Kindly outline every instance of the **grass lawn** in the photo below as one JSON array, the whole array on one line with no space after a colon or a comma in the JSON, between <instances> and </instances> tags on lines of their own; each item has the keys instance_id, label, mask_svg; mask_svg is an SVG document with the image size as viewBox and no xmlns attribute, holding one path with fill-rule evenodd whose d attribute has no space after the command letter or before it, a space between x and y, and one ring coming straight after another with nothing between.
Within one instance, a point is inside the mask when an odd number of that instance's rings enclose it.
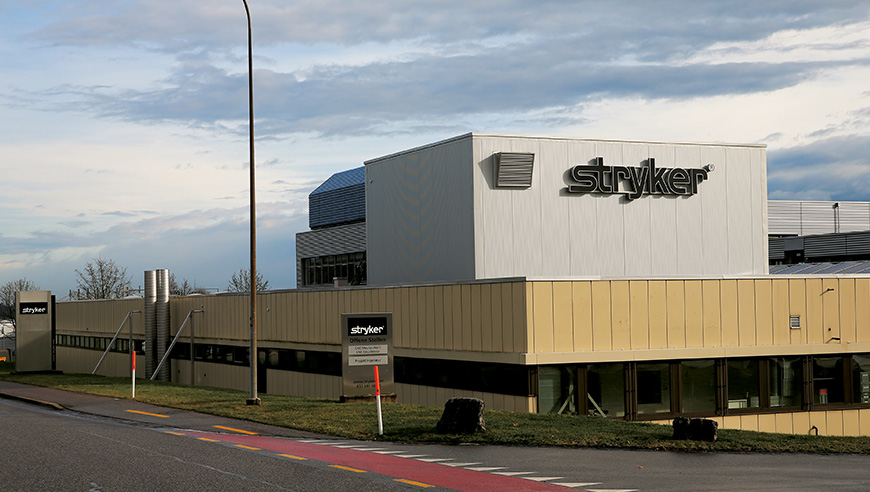
<instances>
[{"instance_id":1,"label":"grass lawn","mask_svg":"<svg viewBox=\"0 0 870 492\"><path fill-rule=\"evenodd\" d=\"M445 435L434 432L443 408L383 403L384 436L378 436L376 407L374 403L342 403L332 400L260 394L263 404L259 406L246 406L245 401L249 394L241 391L137 380L135 400L157 405L252 421L354 439L438 443L469 443L538 446L559 446L701 451L837 453L870 453L870 437L835 437L775 434L720 429L717 442L673 441L671 426L607 419L596 417L515 413L489 410L485 411L486 431L468 435ZM12 363L0 363L0 379L33 385L117 398L130 398L130 379L76 374L53 375L39 374L14 375Z\"/></svg>"}]
</instances>

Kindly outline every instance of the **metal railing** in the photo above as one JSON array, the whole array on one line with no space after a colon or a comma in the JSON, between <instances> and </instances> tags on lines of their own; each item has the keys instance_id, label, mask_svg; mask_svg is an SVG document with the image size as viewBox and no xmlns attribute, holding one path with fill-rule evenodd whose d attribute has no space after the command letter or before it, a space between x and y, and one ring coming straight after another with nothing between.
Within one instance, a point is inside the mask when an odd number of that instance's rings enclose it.
<instances>
[{"instance_id":1,"label":"metal railing","mask_svg":"<svg viewBox=\"0 0 870 492\"><path fill-rule=\"evenodd\" d=\"M131 360L132 362L132 354L134 349L133 345L132 330L132 325L131 318L134 313L141 313L141 310L134 310L128 312L112 339L93 370L91 374L95 374L103 362L106 356L113 346L121 331L128 322L130 323L129 338L129 345Z\"/></svg>"},{"instance_id":2,"label":"metal railing","mask_svg":"<svg viewBox=\"0 0 870 492\"><path fill-rule=\"evenodd\" d=\"M193 313L201 313L205 311L201 310L190 310L189 312L167 350L151 376L149 380L154 380L163 364L169 357L178 339L184 331L185 325L186 327L189 321L191 325L190 348L191 366L190 370L191 374L191 385L194 385L194 377L195 373L193 365L194 355L194 341L193 318Z\"/></svg>"}]
</instances>

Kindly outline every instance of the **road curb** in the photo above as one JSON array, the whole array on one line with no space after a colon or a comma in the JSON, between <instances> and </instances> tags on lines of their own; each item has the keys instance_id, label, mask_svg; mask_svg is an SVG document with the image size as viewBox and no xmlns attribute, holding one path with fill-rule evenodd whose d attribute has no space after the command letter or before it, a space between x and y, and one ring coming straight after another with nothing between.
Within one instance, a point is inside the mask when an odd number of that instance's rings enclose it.
<instances>
[{"instance_id":1,"label":"road curb","mask_svg":"<svg viewBox=\"0 0 870 492\"><path fill-rule=\"evenodd\" d=\"M56 410L66 410L66 408L59 404L52 402L45 401L9 393L0 392L0 398L15 400L27 403L34 404L49 408Z\"/></svg>"}]
</instances>

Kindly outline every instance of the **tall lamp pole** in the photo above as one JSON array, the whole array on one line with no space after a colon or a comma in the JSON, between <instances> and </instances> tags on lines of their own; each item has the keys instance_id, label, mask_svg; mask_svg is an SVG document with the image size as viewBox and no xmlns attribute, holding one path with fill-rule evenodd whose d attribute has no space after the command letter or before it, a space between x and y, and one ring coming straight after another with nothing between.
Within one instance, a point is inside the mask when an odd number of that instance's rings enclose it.
<instances>
[{"instance_id":1,"label":"tall lamp pole","mask_svg":"<svg viewBox=\"0 0 870 492\"><path fill-rule=\"evenodd\" d=\"M250 397L246 401L246 405L260 405L261 401L257 394L257 365L258 361L257 340L257 281L256 258L256 223L255 178L254 131L253 96L252 40L250 11L246 0L243 0L246 12L248 27L248 58L249 92L249 113L250 177L250 287L250 341L251 345L250 352Z\"/></svg>"}]
</instances>

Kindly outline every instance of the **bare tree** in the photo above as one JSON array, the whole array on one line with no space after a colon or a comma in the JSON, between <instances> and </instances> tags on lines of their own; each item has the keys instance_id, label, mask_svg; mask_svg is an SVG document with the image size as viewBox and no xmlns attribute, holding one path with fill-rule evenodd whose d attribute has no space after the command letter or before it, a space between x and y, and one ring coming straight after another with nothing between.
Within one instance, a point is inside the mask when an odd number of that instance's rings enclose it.
<instances>
[{"instance_id":1,"label":"bare tree","mask_svg":"<svg viewBox=\"0 0 870 492\"><path fill-rule=\"evenodd\" d=\"M251 292L251 274L249 269L240 269L240 271L233 274L226 291L233 292ZM267 290L269 286L269 282L265 280L260 272L257 272L257 281L256 286L258 292Z\"/></svg>"},{"instance_id":2,"label":"bare tree","mask_svg":"<svg viewBox=\"0 0 870 492\"><path fill-rule=\"evenodd\" d=\"M7 321L12 324L13 330L16 325L15 298L15 293L19 291L35 291L40 289L37 285L25 278L8 282L0 288L0 321Z\"/></svg>"},{"instance_id":3,"label":"bare tree","mask_svg":"<svg viewBox=\"0 0 870 492\"><path fill-rule=\"evenodd\" d=\"M178 283L174 274L170 273L170 294L173 295L184 296L194 294L208 294L208 289L197 286L195 280L192 286L187 279L183 279L181 284Z\"/></svg>"},{"instance_id":4,"label":"bare tree","mask_svg":"<svg viewBox=\"0 0 870 492\"><path fill-rule=\"evenodd\" d=\"M88 263L82 270L75 269L78 291L71 293L71 298L80 300L113 299L125 297L132 288L132 281L126 272L126 268L121 268L112 260L99 257Z\"/></svg>"}]
</instances>

